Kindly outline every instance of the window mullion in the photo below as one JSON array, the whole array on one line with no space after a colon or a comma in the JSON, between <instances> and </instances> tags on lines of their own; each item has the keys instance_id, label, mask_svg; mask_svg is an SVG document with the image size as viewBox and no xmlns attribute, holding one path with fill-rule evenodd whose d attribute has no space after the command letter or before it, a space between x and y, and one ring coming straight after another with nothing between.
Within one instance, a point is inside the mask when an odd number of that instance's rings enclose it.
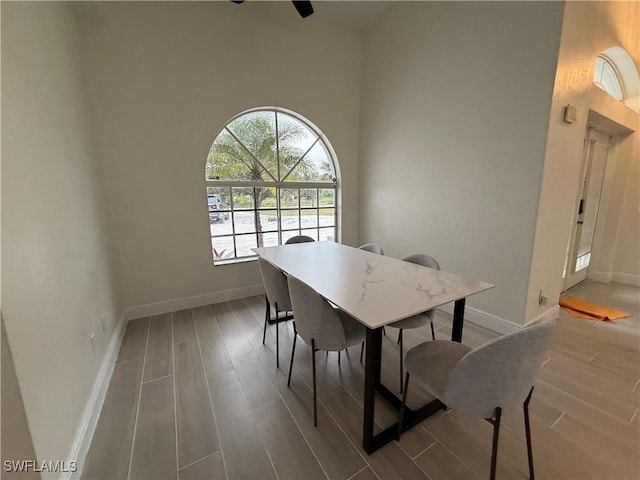
<instances>
[{"instance_id":1,"label":"window mullion","mask_svg":"<svg viewBox=\"0 0 640 480\"><path fill-rule=\"evenodd\" d=\"M277 177L277 181L281 181L280 163L279 132L279 128L278 113L276 110L275 115L275 125L276 155Z\"/></svg>"}]
</instances>

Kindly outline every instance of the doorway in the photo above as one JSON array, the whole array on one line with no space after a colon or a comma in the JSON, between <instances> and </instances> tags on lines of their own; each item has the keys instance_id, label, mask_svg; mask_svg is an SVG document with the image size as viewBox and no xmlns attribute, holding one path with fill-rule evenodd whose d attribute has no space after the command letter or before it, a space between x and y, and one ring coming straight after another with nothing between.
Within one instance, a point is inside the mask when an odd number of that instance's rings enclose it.
<instances>
[{"instance_id":1,"label":"doorway","mask_svg":"<svg viewBox=\"0 0 640 480\"><path fill-rule=\"evenodd\" d=\"M564 276L565 280L564 287L565 291L586 279L591 258L592 247L605 175L605 171L611 145L610 136L590 127L587 132L584 144L580 186L575 209L573 226L565 266Z\"/></svg>"}]
</instances>

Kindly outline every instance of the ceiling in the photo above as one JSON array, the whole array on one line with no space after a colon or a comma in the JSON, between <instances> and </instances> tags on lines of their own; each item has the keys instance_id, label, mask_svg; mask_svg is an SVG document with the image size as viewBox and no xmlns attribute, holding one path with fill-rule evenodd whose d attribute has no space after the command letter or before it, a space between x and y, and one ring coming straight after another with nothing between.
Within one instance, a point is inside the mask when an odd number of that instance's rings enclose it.
<instances>
[{"instance_id":1,"label":"ceiling","mask_svg":"<svg viewBox=\"0 0 640 480\"><path fill-rule=\"evenodd\" d=\"M365 28L398 1L369 0L349 1L312 0L314 14L304 19L300 18L293 5L287 1L257 0L249 0L236 7L245 9L253 14L262 16L279 23L294 20L300 25L306 23L327 23L346 28L361 30Z\"/></svg>"}]
</instances>

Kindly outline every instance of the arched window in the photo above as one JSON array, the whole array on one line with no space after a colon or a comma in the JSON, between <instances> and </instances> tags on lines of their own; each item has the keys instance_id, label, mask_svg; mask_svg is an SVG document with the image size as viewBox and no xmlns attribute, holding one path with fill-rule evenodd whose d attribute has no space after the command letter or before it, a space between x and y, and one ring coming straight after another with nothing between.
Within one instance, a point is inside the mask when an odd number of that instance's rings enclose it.
<instances>
[{"instance_id":1,"label":"arched window","mask_svg":"<svg viewBox=\"0 0 640 480\"><path fill-rule=\"evenodd\" d=\"M307 235L317 240L335 240L337 235L338 171L333 151L324 135L308 121L293 113L279 108L261 108L242 113L231 120L217 135L208 154L205 169L207 201L214 264L226 263L255 257L252 247L281 245L294 235Z\"/></svg>"},{"instance_id":2,"label":"arched window","mask_svg":"<svg viewBox=\"0 0 640 480\"><path fill-rule=\"evenodd\" d=\"M627 106L637 112L640 112L640 78L637 67L629 53L620 46L614 46L602 51L595 60L594 69L593 82L613 97L622 102Z\"/></svg>"},{"instance_id":3,"label":"arched window","mask_svg":"<svg viewBox=\"0 0 640 480\"><path fill-rule=\"evenodd\" d=\"M599 55L596 59L593 80L596 85L615 98L621 101L624 99L624 93L621 80L613 63L605 55Z\"/></svg>"}]
</instances>

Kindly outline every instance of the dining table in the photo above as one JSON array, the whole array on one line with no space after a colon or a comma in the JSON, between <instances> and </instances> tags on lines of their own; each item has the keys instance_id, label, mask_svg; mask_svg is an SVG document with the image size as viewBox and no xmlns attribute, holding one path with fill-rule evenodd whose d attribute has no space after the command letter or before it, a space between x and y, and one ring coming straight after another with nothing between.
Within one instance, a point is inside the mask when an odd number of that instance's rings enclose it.
<instances>
[{"instance_id":1,"label":"dining table","mask_svg":"<svg viewBox=\"0 0 640 480\"><path fill-rule=\"evenodd\" d=\"M370 454L396 438L399 426L397 422L375 433L374 409L376 392L380 395L393 407L399 410L402 401L381 382L382 332L384 326L405 318L454 302L451 341L461 342L464 322L465 302L467 297L492 288L492 284L440 270L433 269L388 256L380 255L332 241L320 241L304 243L254 248L256 254L288 275L294 277L310 286L321 296L351 316L366 327L366 336L363 427L362 444L364 451ZM436 398L416 409L406 408L400 428L402 433L446 406Z\"/></svg>"}]
</instances>

